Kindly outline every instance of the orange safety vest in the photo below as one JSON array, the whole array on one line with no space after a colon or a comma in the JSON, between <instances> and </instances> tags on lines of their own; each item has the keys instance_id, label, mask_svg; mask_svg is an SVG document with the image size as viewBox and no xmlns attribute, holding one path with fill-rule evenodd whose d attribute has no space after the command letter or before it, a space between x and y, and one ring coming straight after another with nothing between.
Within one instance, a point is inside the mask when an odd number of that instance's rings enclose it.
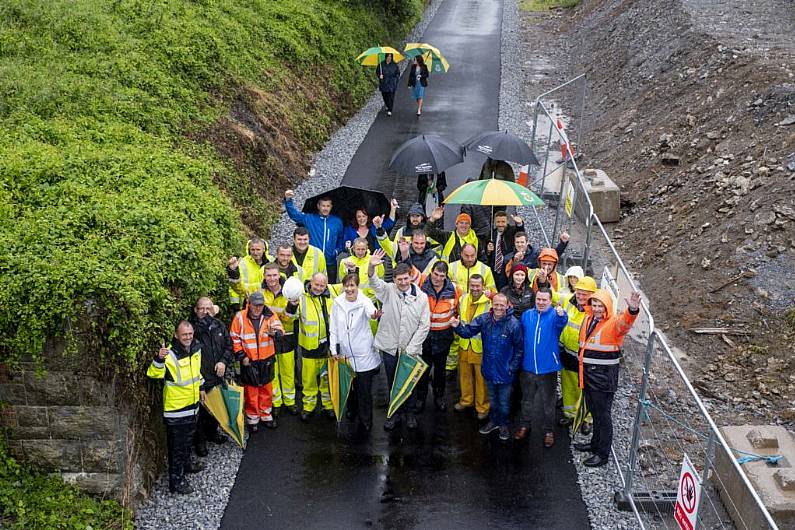
<instances>
[{"instance_id":1,"label":"orange safety vest","mask_svg":"<svg viewBox=\"0 0 795 530\"><path fill-rule=\"evenodd\" d=\"M430 323L430 331L440 331L452 328L450 321L457 311L462 292L460 288L454 284L452 284L454 288L454 294L452 298L448 294L444 294L438 299L434 296L428 295L428 301L431 314Z\"/></svg>"},{"instance_id":2,"label":"orange safety vest","mask_svg":"<svg viewBox=\"0 0 795 530\"><path fill-rule=\"evenodd\" d=\"M579 338L579 388L584 389L584 364L609 365L619 365L624 337L630 330L637 316L632 314L627 309L618 315L613 315L612 299L609 293L602 288L591 294L591 298L595 298L603 303L606 308L606 317L597 323L589 335L588 330L593 320L592 310L590 304L585 307L586 315L581 324Z\"/></svg>"},{"instance_id":3,"label":"orange safety vest","mask_svg":"<svg viewBox=\"0 0 795 530\"><path fill-rule=\"evenodd\" d=\"M279 317L265 307L263 313L258 335L255 331L255 327L248 317L248 310L241 310L235 315L230 328L230 335L232 340L234 352L238 355L242 352L245 356L254 361L266 359L276 354L274 339L269 334L271 326L279 321Z\"/></svg>"}]
</instances>

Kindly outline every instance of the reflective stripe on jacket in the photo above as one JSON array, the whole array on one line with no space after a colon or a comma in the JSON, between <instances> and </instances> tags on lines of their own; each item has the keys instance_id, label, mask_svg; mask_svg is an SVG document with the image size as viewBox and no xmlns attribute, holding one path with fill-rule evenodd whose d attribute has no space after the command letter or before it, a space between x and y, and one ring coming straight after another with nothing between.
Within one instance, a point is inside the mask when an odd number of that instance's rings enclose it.
<instances>
[{"instance_id":1,"label":"reflective stripe on jacket","mask_svg":"<svg viewBox=\"0 0 795 530\"><path fill-rule=\"evenodd\" d=\"M260 289L264 277L264 273L262 268L265 263L267 258L263 255L263 265L258 264L249 254L239 260L238 265L238 279L229 278L230 286L229 292L231 304L241 304L252 294Z\"/></svg>"},{"instance_id":2,"label":"reflective stripe on jacket","mask_svg":"<svg viewBox=\"0 0 795 530\"><path fill-rule=\"evenodd\" d=\"M460 297L462 292L460 288L453 284L449 279L445 279L445 284L439 293L437 293L431 283L431 279L427 277L422 284L422 291L426 293L431 314L430 317L430 332L449 330L452 328L450 321L457 311Z\"/></svg>"},{"instance_id":3,"label":"reflective stripe on jacket","mask_svg":"<svg viewBox=\"0 0 795 530\"><path fill-rule=\"evenodd\" d=\"M462 248L467 243L474 245L477 252L479 241L477 235L474 230L470 229L468 233L463 238L459 236L456 230L453 230L443 248L441 256L444 261L451 262L459 260Z\"/></svg>"},{"instance_id":4,"label":"reflective stripe on jacket","mask_svg":"<svg viewBox=\"0 0 795 530\"><path fill-rule=\"evenodd\" d=\"M309 281L316 272L326 272L326 260L321 250L314 246L310 245L307 250L302 264L299 265L295 256L295 250L293 251L292 263L298 267L302 274L301 279L304 282Z\"/></svg>"},{"instance_id":5,"label":"reflective stripe on jacket","mask_svg":"<svg viewBox=\"0 0 795 530\"><path fill-rule=\"evenodd\" d=\"M480 315L488 312L491 308L491 301L483 293L477 300L473 301L470 293L466 293L461 298L459 306L460 319L462 324L469 324ZM477 353L483 353L482 337L478 334L470 338L461 338L458 344L460 350L465 350L470 348ZM468 318L473 306L474 310L471 318Z\"/></svg>"},{"instance_id":6,"label":"reflective stripe on jacket","mask_svg":"<svg viewBox=\"0 0 795 530\"><path fill-rule=\"evenodd\" d=\"M562 307L568 316L568 322L561 335L560 342L564 350L561 355L564 368L571 370L576 370L579 347L579 341L581 325L586 315L585 311L581 311L577 305L576 300L573 295L571 298L567 299L562 303Z\"/></svg>"},{"instance_id":7,"label":"reflective stripe on jacket","mask_svg":"<svg viewBox=\"0 0 795 530\"><path fill-rule=\"evenodd\" d=\"M271 324L278 322L279 318L266 307L263 311L258 333L248 314L248 310L239 311L233 319L230 329L230 335L232 339L233 349L239 360L246 356L253 361L263 360L275 355L275 347L273 339L269 333L271 329Z\"/></svg>"},{"instance_id":8,"label":"reflective stripe on jacket","mask_svg":"<svg viewBox=\"0 0 795 530\"><path fill-rule=\"evenodd\" d=\"M478 274L482 276L484 280L484 290L488 290L495 294L496 286L492 271L486 264L478 261L471 267L467 268L460 259L450 264L448 271L449 278L465 292L468 292L470 277L474 274Z\"/></svg>"},{"instance_id":9,"label":"reflective stripe on jacket","mask_svg":"<svg viewBox=\"0 0 795 530\"><path fill-rule=\"evenodd\" d=\"M169 353L162 362L157 355L147 369L147 376L153 379L164 379L163 397L164 417L167 421L172 420L178 421L183 418L189 418L197 415L201 388L204 381L201 372L201 344L195 339L187 353L179 344L175 347L169 346Z\"/></svg>"}]
</instances>

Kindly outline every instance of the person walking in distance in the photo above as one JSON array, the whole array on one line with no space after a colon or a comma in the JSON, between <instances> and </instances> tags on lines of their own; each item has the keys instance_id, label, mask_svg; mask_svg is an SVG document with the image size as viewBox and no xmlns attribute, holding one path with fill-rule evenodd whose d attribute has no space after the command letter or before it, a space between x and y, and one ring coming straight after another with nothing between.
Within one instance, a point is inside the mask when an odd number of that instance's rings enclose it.
<instances>
[{"instance_id":1,"label":"person walking in distance","mask_svg":"<svg viewBox=\"0 0 795 530\"><path fill-rule=\"evenodd\" d=\"M520 425L513 436L516 441L525 439L529 431L532 418L532 409L536 394L540 393L542 402L543 418L542 428L544 433L543 444L548 448L554 444L554 431L557 379L557 373L561 367L558 345L560 336L569 318L559 304L554 310L551 305L552 293L549 288L541 287L535 295L535 307L522 315L521 320L524 337L524 354L520 376L522 395Z\"/></svg>"},{"instance_id":2,"label":"person walking in distance","mask_svg":"<svg viewBox=\"0 0 795 530\"><path fill-rule=\"evenodd\" d=\"M392 115L394 103L394 96L398 85L400 74L399 68L393 60L393 55L389 53L385 55L384 59L376 70L376 74L378 78L379 86L379 90L381 93L388 116Z\"/></svg>"},{"instance_id":3,"label":"person walking in distance","mask_svg":"<svg viewBox=\"0 0 795 530\"><path fill-rule=\"evenodd\" d=\"M375 337L374 346L381 352L386 374L388 390L391 390L400 355L408 355L421 356L423 343L429 332L431 318L427 295L411 282L411 267L404 263L399 263L394 270L394 283L389 284L378 278L375 272L377 266L381 265L386 254L382 248L374 252L369 264L368 273L370 286L381 303L383 312ZM405 417L407 429L417 429L417 420L413 413L414 399L411 394L395 415L385 421L384 430L393 430L401 418Z\"/></svg>"},{"instance_id":4,"label":"person walking in distance","mask_svg":"<svg viewBox=\"0 0 795 530\"><path fill-rule=\"evenodd\" d=\"M633 292L626 301L627 309L617 315L613 315L613 303L610 293L603 289L598 289L591 296L589 302L585 307L586 315L581 325L579 345L579 378L580 388L584 390L585 403L593 418L591 442L574 444L574 450L591 452L592 456L582 463L589 467L598 467L607 464L613 439L612 406L618 383L619 365L624 337L630 330L640 311L640 292Z\"/></svg>"},{"instance_id":5,"label":"person walking in distance","mask_svg":"<svg viewBox=\"0 0 795 530\"><path fill-rule=\"evenodd\" d=\"M422 56L417 56L414 63L411 68L408 81L409 88L413 89L413 96L416 101L418 106L416 116L420 116L422 112L425 90L428 84L429 71Z\"/></svg>"}]
</instances>

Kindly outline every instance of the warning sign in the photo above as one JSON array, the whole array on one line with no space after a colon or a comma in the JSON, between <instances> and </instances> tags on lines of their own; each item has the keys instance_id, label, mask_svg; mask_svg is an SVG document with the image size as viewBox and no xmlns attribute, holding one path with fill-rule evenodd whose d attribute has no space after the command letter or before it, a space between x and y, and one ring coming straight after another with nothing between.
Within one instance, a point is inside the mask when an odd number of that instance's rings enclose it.
<instances>
[{"instance_id":1,"label":"warning sign","mask_svg":"<svg viewBox=\"0 0 795 530\"><path fill-rule=\"evenodd\" d=\"M573 213L574 201L575 194L574 189L571 183L567 181L566 186L566 190L564 196L564 209L568 217L572 218Z\"/></svg>"},{"instance_id":2,"label":"warning sign","mask_svg":"<svg viewBox=\"0 0 795 530\"><path fill-rule=\"evenodd\" d=\"M696 526L698 509L701 493L701 482L699 476L688 457L685 453L680 474L677 496L674 513L675 518L681 530L694 530Z\"/></svg>"}]
</instances>

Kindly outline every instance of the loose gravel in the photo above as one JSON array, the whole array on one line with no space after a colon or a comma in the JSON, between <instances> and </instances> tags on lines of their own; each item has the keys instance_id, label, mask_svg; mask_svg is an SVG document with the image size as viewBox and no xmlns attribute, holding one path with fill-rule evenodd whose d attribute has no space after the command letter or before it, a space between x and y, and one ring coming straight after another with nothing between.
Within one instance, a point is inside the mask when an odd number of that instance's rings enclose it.
<instances>
[{"instance_id":1,"label":"loose gravel","mask_svg":"<svg viewBox=\"0 0 795 530\"><path fill-rule=\"evenodd\" d=\"M230 441L220 446L209 444L210 454L203 460L207 468L200 473L187 477L195 491L189 495L172 495L168 490L167 474L163 474L155 486L149 499L141 504L136 511L136 528L143 529L179 528L209 530L219 528L243 454L242 449ZM308 178L296 188L296 203L300 205L307 198L339 185L351 160L375 119L382 105L381 95L376 91L363 108L342 127L333 134L321 152L316 155ZM406 42L418 42L443 0L433 0L424 13L422 19L408 36ZM290 240L294 226L285 213L271 230L271 246ZM406 68L407 62L401 66Z\"/></svg>"},{"instance_id":2,"label":"loose gravel","mask_svg":"<svg viewBox=\"0 0 795 530\"><path fill-rule=\"evenodd\" d=\"M529 142L532 138L533 100L528 100L524 88L531 83L528 72L523 66L538 60L538 50L524 43L521 30L521 16L517 0L505 0L503 6L501 57L501 76L499 126L501 130L507 129ZM583 467L582 462L587 456L572 450L572 460L577 470L581 493L587 508L593 529L628 529L638 527L632 513L618 511L613 501L614 493L620 489L622 482L613 464L599 468ZM613 408L614 431L614 447L618 455L627 455L636 404L632 399L633 391L630 379L622 376ZM534 245L546 245L531 208L522 206L517 213L524 218ZM540 224L544 226L554 246L557 236L550 233L556 212L553 207L536 208ZM578 436L573 442L588 442L588 437ZM543 160L547 152L537 152L538 159ZM552 87L538 87L540 92Z\"/></svg>"}]
</instances>

